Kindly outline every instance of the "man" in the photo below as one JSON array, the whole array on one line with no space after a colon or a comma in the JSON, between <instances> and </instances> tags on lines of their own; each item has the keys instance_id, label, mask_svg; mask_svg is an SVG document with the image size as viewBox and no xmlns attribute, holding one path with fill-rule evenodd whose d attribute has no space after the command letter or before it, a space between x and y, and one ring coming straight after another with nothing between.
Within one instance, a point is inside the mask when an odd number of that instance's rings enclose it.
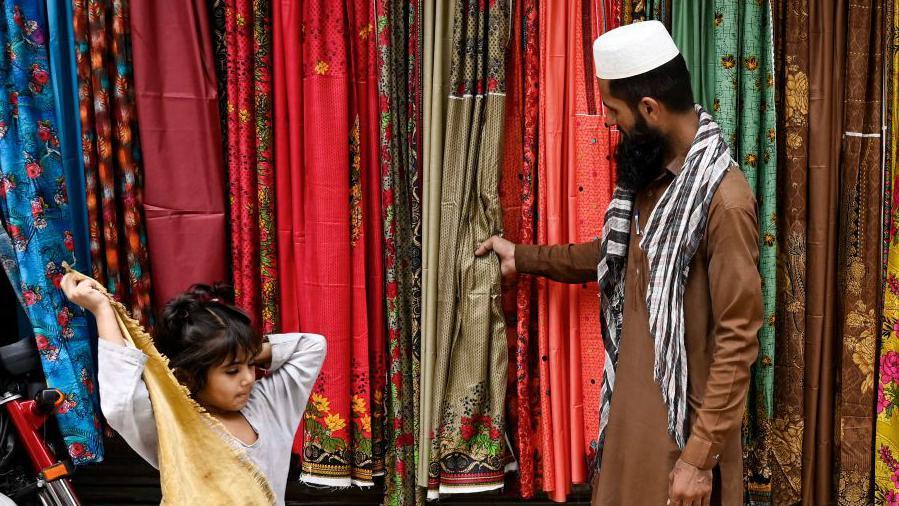
<instances>
[{"instance_id":1,"label":"man","mask_svg":"<svg viewBox=\"0 0 899 506\"><path fill-rule=\"evenodd\" d=\"M695 107L686 64L663 25L654 21L625 26L604 34L594 44L594 57L609 125L617 125L623 136L616 151L618 187L608 210L601 240L583 244L544 246L515 245L497 235L482 243L475 254L493 251L500 257L503 274L530 273L573 284L599 279L602 302L602 329L606 349L597 466L601 465L594 487L593 505L675 505L742 504L741 424L752 364L758 353L757 333L762 323L761 279L758 270L758 226L753 192L730 155L719 128L705 111Z\"/></svg>"}]
</instances>

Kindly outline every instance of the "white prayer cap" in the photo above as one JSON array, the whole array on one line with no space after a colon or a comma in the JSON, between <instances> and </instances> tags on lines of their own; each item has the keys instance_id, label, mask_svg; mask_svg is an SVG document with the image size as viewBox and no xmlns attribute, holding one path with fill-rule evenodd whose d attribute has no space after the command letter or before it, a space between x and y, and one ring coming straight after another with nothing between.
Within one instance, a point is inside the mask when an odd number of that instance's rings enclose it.
<instances>
[{"instance_id":1,"label":"white prayer cap","mask_svg":"<svg viewBox=\"0 0 899 506\"><path fill-rule=\"evenodd\" d=\"M595 40L593 47L594 61L598 78L610 80L626 78L642 74L659 67L675 58L679 53L678 49L663 23L654 20L630 24L608 31Z\"/></svg>"}]
</instances>

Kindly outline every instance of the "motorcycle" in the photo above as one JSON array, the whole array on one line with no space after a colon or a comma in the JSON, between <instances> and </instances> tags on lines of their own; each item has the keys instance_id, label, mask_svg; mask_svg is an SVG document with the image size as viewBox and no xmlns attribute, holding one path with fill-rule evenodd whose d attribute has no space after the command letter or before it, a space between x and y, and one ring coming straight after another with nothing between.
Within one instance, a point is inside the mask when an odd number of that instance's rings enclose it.
<instances>
[{"instance_id":1,"label":"motorcycle","mask_svg":"<svg viewBox=\"0 0 899 506\"><path fill-rule=\"evenodd\" d=\"M33 337L28 336L0 347L0 506L8 504L52 506L77 506L81 505L70 479L72 468L70 462L57 458L57 454L68 456L61 442L54 444L48 436L47 422L64 400L64 395L59 390L46 388L38 351Z\"/></svg>"}]
</instances>

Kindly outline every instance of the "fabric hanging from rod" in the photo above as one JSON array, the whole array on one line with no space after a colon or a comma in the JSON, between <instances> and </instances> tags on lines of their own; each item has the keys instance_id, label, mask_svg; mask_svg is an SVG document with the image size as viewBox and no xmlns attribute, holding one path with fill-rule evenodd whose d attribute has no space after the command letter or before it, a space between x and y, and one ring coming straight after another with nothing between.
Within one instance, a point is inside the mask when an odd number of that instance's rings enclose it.
<instances>
[{"instance_id":1,"label":"fabric hanging from rod","mask_svg":"<svg viewBox=\"0 0 899 506\"><path fill-rule=\"evenodd\" d=\"M422 281L423 289L421 319L423 323L421 338L421 414L430 413L432 409L433 367L436 359L435 346L437 299L437 271L440 237L440 196L441 192L447 104L449 94L450 42L453 25L453 3L441 0L427 0L421 3L423 28L422 33L423 40L422 139L423 227L422 232ZM430 456L430 445L420 445L416 478L419 487L427 487ZM430 416L421 416L418 437L420 441L427 441L432 430Z\"/></svg>"},{"instance_id":2,"label":"fabric hanging from rod","mask_svg":"<svg viewBox=\"0 0 899 506\"><path fill-rule=\"evenodd\" d=\"M883 309L879 348L879 363L877 387L877 413L874 454L875 458L874 469L875 483L874 496L877 504L888 504L899 501L899 484L895 481L899 474L899 402L899 330L899 172L895 165L899 151L896 133L899 126L899 96L896 92L899 87L899 47L888 43L885 47L886 86L887 86L884 123L886 132L884 188L884 242L887 249L883 259L886 270L882 301ZM899 31L899 10L896 0L891 0L885 4L885 41L891 41Z\"/></svg>"},{"instance_id":3,"label":"fabric hanging from rod","mask_svg":"<svg viewBox=\"0 0 899 506\"><path fill-rule=\"evenodd\" d=\"M592 54L592 42L599 36L603 13L597 2L541 4L540 21L541 60L540 81L540 126L538 176L538 243L561 244L572 242L587 242L596 238L602 227L602 215L611 195L614 181L610 162L613 145L611 133L605 128ZM540 397L543 432L543 488L553 500L564 501L572 483L586 483L587 450L598 433L598 407L601 384L602 345L599 330L599 303L595 285L568 285L538 280L538 333Z\"/></svg>"},{"instance_id":4,"label":"fabric hanging from rod","mask_svg":"<svg viewBox=\"0 0 899 506\"><path fill-rule=\"evenodd\" d=\"M228 105L227 82L228 68L226 20L226 0L207 0L208 13L210 20L217 84L218 99L220 115L222 144L221 148L224 157L227 157L228 149ZM229 248L231 239L229 233Z\"/></svg>"},{"instance_id":5,"label":"fabric hanging from rod","mask_svg":"<svg viewBox=\"0 0 899 506\"><path fill-rule=\"evenodd\" d=\"M447 108L446 136L441 197L441 235L438 274L436 356L433 384L434 402L430 413L433 435L432 440L422 443L431 445L429 468L429 496L434 497L441 493L470 493L497 489L503 486L508 453L505 436L505 404L508 351L500 297L500 270L497 256L474 257L474 247L491 236L502 232L502 213L498 192L505 100L505 51L509 35L509 5L504 0L489 4L466 0L457 0L455 4L451 74L451 94Z\"/></svg>"},{"instance_id":6,"label":"fabric hanging from rod","mask_svg":"<svg viewBox=\"0 0 899 506\"><path fill-rule=\"evenodd\" d=\"M225 220L225 188L220 125L210 27L204 0L171 3L136 2L131 5L129 18L134 67L134 85L144 172L144 212L149 250L154 305L160 306L194 283L223 281L228 277Z\"/></svg>"},{"instance_id":7,"label":"fabric hanging from rod","mask_svg":"<svg viewBox=\"0 0 899 506\"><path fill-rule=\"evenodd\" d=\"M809 176L810 144L810 60L808 39L803 34L808 33L810 19L807 0L789 0L779 3L775 41L778 45L776 78L778 115L778 200L782 203L778 218L778 244L779 262L776 325L777 344L774 365L775 386L773 391L772 440L770 459L778 464L771 467L772 502L778 504L795 504L802 499L803 440L805 429L805 375L807 360L805 351L807 331L810 327L806 317L809 291L808 244L810 217L809 186L821 176Z\"/></svg>"},{"instance_id":8,"label":"fabric hanging from rod","mask_svg":"<svg viewBox=\"0 0 899 506\"><path fill-rule=\"evenodd\" d=\"M802 451L802 499L804 503L822 504L832 501L836 490L834 483L834 383L837 370L834 365L838 356L835 322L839 295L837 291L837 229L839 202L839 166L843 103L841 99L843 87L846 39L845 0L829 0L820 3L808 2L809 28L823 36L807 38L811 95L809 103L809 158L806 170L808 179L807 294L806 320L804 401L805 415Z\"/></svg>"},{"instance_id":9,"label":"fabric hanging from rod","mask_svg":"<svg viewBox=\"0 0 899 506\"><path fill-rule=\"evenodd\" d=\"M383 218L381 188L380 146L377 43L375 28L375 13L373 4L367 0L354 0L350 14L350 25L357 38L351 39L352 65L355 87L356 116L358 124L351 133L351 200L354 204L351 217L355 228L350 240L358 243L357 254L364 252L367 331L369 342L369 370L370 392L367 400L366 413L361 401L354 399L354 408L359 414L363 424L371 429L362 435L371 438L372 476L385 475L385 456L387 445L385 422L386 418L385 393L387 386L385 275L383 248ZM354 138L358 130L358 141Z\"/></svg>"},{"instance_id":10,"label":"fabric hanging from rod","mask_svg":"<svg viewBox=\"0 0 899 506\"><path fill-rule=\"evenodd\" d=\"M717 32L715 28L715 3L704 0L680 0L672 7L672 36L686 61L690 74L694 100L707 110L713 112L713 99L716 84L715 77L718 62L715 56L715 37Z\"/></svg>"},{"instance_id":11,"label":"fabric hanging from rod","mask_svg":"<svg viewBox=\"0 0 899 506\"><path fill-rule=\"evenodd\" d=\"M301 480L311 484L344 487L352 485L369 486L381 467L372 454L371 363L369 336L369 311L382 308L368 308L366 263L367 221L378 218L368 216L368 163L371 153L369 132L361 135L360 109L354 93L359 89L351 49L358 40L370 38L371 17L353 19L354 11L322 0L299 6L274 5L274 55L276 200L282 325L284 331L314 330L328 337L329 351L307 409L303 429L297 435L293 449L302 456Z\"/></svg>"},{"instance_id":12,"label":"fabric hanging from rod","mask_svg":"<svg viewBox=\"0 0 899 506\"><path fill-rule=\"evenodd\" d=\"M840 163L840 241L838 266L839 280L839 317L842 348L839 352L840 377L835 379L835 422L840 429L836 447L838 472L837 495L843 504L863 505L871 503L871 486L875 395L874 377L881 291L881 266L879 259L881 248L882 143L882 75L883 15L882 2L873 0L864 2L848 2L845 60L837 65L846 69L843 95L842 148Z\"/></svg>"},{"instance_id":13,"label":"fabric hanging from rod","mask_svg":"<svg viewBox=\"0 0 899 506\"><path fill-rule=\"evenodd\" d=\"M422 183L422 91L419 87L422 81L422 4L417 1L391 0L377 3L378 94L380 117L379 132L385 271L385 294L387 318L387 386L385 403L386 415L386 452L385 505L421 504L424 500L424 489L416 486L416 456L419 456L421 417L429 415L421 412L421 345L423 188Z\"/></svg>"},{"instance_id":14,"label":"fabric hanging from rod","mask_svg":"<svg viewBox=\"0 0 899 506\"><path fill-rule=\"evenodd\" d=\"M247 311L263 333L272 333L279 325L278 291L274 221L274 173L272 165L271 8L271 0L225 0L225 29L228 150L226 154L226 166L229 180L231 265L237 305Z\"/></svg>"},{"instance_id":15,"label":"fabric hanging from rod","mask_svg":"<svg viewBox=\"0 0 899 506\"><path fill-rule=\"evenodd\" d=\"M129 309L134 318L147 326L152 320L150 267L143 213L143 178L141 146L134 96L128 2L124 0L102 3L74 0L73 5L74 37L79 89L84 175L89 225L92 276Z\"/></svg>"},{"instance_id":16,"label":"fabric hanging from rod","mask_svg":"<svg viewBox=\"0 0 899 506\"><path fill-rule=\"evenodd\" d=\"M503 140L503 158L499 192L503 215L504 238L516 244L533 244L534 212L534 184L535 140L537 87L533 79L538 69L536 47L536 1L514 3L509 45L506 56L506 101ZM532 339L530 309L533 280L531 276L522 275L512 285L503 287L503 311L505 316L509 355L507 385L507 430L518 465L518 478L513 487L514 493L526 499L535 497L535 450L531 435L539 429L537 421L538 415L531 410L531 349Z\"/></svg>"},{"instance_id":17,"label":"fabric hanging from rod","mask_svg":"<svg viewBox=\"0 0 899 506\"><path fill-rule=\"evenodd\" d=\"M7 92L5 99L0 102L0 217L3 223L0 233L0 261L32 326L48 387L61 390L66 398L55 414L69 454L75 464L95 462L104 459L99 401L94 388L95 373L91 351L91 340L82 310L67 301L58 286L64 274L63 262L74 262L75 245L58 129L49 63L48 34L44 6L33 2L9 1L3 7L1 36L6 50L0 62L0 77Z\"/></svg>"},{"instance_id":18,"label":"fabric hanging from rod","mask_svg":"<svg viewBox=\"0 0 899 506\"><path fill-rule=\"evenodd\" d=\"M85 188L85 178L81 144L80 111L77 69L74 46L75 44L72 2L47 2L51 77L58 116L58 133L65 172L75 248L73 268L87 272L91 271L91 256Z\"/></svg>"},{"instance_id":19,"label":"fabric hanging from rod","mask_svg":"<svg viewBox=\"0 0 899 506\"><path fill-rule=\"evenodd\" d=\"M772 409L775 330L777 242L776 235L777 195L776 117L772 13L769 2L756 3L733 0L716 0L713 7L715 14L713 24L705 25L706 30L713 26L714 51L710 53L715 63L712 108L732 153L755 193L758 205L760 250L759 267L762 278L762 290L764 306L764 323L759 333L760 350L759 358L754 367L747 408L748 419L744 431L744 468L750 501L754 504L770 504L769 429Z\"/></svg>"},{"instance_id":20,"label":"fabric hanging from rod","mask_svg":"<svg viewBox=\"0 0 899 506\"><path fill-rule=\"evenodd\" d=\"M672 0L623 0L626 6L625 8L630 10L631 22L636 22L650 20L657 20L662 22L671 30L671 24Z\"/></svg>"}]
</instances>

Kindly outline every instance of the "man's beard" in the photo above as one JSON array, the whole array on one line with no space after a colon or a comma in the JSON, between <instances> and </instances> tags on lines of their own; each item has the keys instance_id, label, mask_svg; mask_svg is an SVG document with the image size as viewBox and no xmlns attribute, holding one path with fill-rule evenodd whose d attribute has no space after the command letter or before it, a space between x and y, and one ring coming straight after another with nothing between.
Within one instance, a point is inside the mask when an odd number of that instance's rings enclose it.
<instances>
[{"instance_id":1,"label":"man's beard","mask_svg":"<svg viewBox=\"0 0 899 506\"><path fill-rule=\"evenodd\" d=\"M636 193L644 189L660 175L665 165L665 158L668 151L668 139L659 131L648 126L642 116L638 114L634 127L630 133L621 132L621 137L615 152L615 157L617 165L617 185L625 189Z\"/></svg>"}]
</instances>

